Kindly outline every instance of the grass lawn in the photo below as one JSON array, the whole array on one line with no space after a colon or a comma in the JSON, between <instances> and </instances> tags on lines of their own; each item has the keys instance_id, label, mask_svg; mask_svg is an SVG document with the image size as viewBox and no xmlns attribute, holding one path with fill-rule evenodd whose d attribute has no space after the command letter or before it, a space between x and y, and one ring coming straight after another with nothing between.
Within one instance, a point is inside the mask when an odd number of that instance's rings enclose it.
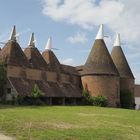
<instances>
[{"instance_id":1,"label":"grass lawn","mask_svg":"<svg viewBox=\"0 0 140 140\"><path fill-rule=\"evenodd\" d=\"M0 106L0 132L13 137L17 138L17 140L140 140L140 111L122 109L104 108L88 106L53 106L44 107L32 106L24 107Z\"/></svg>"}]
</instances>

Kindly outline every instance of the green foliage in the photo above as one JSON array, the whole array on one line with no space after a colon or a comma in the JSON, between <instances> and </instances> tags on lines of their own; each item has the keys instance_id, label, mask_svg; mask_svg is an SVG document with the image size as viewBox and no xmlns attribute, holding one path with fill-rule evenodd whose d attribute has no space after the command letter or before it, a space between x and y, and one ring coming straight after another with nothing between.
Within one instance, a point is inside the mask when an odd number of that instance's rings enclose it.
<instances>
[{"instance_id":1,"label":"green foliage","mask_svg":"<svg viewBox=\"0 0 140 140\"><path fill-rule=\"evenodd\" d=\"M107 103L107 97L101 95L95 96L89 96L91 95L87 92L89 91L84 90L83 93L83 100L84 104L89 105L99 106L103 107L107 106L108 101Z\"/></svg>"},{"instance_id":2,"label":"green foliage","mask_svg":"<svg viewBox=\"0 0 140 140\"><path fill-rule=\"evenodd\" d=\"M133 98L132 100L133 96L132 93L128 90L124 90L120 92L120 99L121 107L124 108L128 108L126 109L131 108L132 108L133 104L132 106L132 102Z\"/></svg>"},{"instance_id":3,"label":"green foliage","mask_svg":"<svg viewBox=\"0 0 140 140\"><path fill-rule=\"evenodd\" d=\"M106 107L108 102L107 101L107 97L101 95L97 95L99 96L92 97L93 105L96 106Z\"/></svg>"},{"instance_id":4,"label":"green foliage","mask_svg":"<svg viewBox=\"0 0 140 140\"><path fill-rule=\"evenodd\" d=\"M87 105L91 105L92 103L91 102L91 98L88 92L89 91L83 90L83 103Z\"/></svg>"},{"instance_id":5,"label":"green foliage","mask_svg":"<svg viewBox=\"0 0 140 140\"><path fill-rule=\"evenodd\" d=\"M6 84L7 80L6 75L7 74L6 71L6 67L4 63L2 62L0 62L0 97L3 97L5 95L6 89Z\"/></svg>"},{"instance_id":6,"label":"green foliage","mask_svg":"<svg viewBox=\"0 0 140 140\"><path fill-rule=\"evenodd\" d=\"M19 96L18 99L18 103L21 105L45 105L45 102L43 100L44 97L43 96L44 94L43 93L39 88L37 84L35 84L31 93L32 94L24 97Z\"/></svg>"},{"instance_id":7,"label":"green foliage","mask_svg":"<svg viewBox=\"0 0 140 140\"><path fill-rule=\"evenodd\" d=\"M37 84L35 84L33 90L31 94L31 97L36 98L42 97L43 95L43 93L39 88Z\"/></svg>"},{"instance_id":8,"label":"green foliage","mask_svg":"<svg viewBox=\"0 0 140 140\"><path fill-rule=\"evenodd\" d=\"M45 101L42 99L44 99L43 95L45 95L43 93L39 88L37 84L35 84L32 91L30 95L26 96L20 96L20 94L17 98L17 101L19 105L45 105Z\"/></svg>"}]
</instances>

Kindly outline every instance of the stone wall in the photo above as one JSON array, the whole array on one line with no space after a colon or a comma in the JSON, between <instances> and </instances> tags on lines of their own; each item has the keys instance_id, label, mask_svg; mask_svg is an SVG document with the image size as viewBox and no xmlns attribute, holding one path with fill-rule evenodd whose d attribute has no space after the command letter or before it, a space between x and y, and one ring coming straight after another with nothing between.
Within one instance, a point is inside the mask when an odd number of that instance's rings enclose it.
<instances>
[{"instance_id":1,"label":"stone wall","mask_svg":"<svg viewBox=\"0 0 140 140\"><path fill-rule=\"evenodd\" d=\"M107 75L109 76L101 76L91 75L89 76L83 76L82 79L82 84L84 88L88 90L91 96L95 96L100 95L106 96L108 99L108 106L116 107L116 105L120 103L120 84L119 77L111 76Z\"/></svg>"}]
</instances>

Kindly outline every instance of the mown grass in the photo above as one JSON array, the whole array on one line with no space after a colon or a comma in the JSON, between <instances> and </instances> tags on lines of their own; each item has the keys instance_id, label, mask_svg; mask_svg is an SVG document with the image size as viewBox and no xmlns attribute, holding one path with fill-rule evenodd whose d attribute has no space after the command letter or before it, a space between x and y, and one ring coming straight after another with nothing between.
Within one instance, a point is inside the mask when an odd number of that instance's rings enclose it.
<instances>
[{"instance_id":1,"label":"mown grass","mask_svg":"<svg viewBox=\"0 0 140 140\"><path fill-rule=\"evenodd\" d=\"M104 108L88 106L61 106L43 107L33 106L23 107L1 106L0 109L0 131L5 134L15 137L18 140L140 140L140 111L122 109Z\"/></svg>"}]
</instances>

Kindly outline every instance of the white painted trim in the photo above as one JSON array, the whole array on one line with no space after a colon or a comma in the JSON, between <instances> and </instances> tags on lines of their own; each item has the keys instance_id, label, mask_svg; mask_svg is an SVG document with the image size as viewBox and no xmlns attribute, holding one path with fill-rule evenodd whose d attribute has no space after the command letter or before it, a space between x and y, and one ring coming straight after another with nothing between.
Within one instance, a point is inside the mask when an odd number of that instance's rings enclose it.
<instances>
[{"instance_id":1,"label":"white painted trim","mask_svg":"<svg viewBox=\"0 0 140 140\"><path fill-rule=\"evenodd\" d=\"M117 34L116 37L114 44L114 46L121 46L120 35L121 34Z\"/></svg>"},{"instance_id":2,"label":"white painted trim","mask_svg":"<svg viewBox=\"0 0 140 140\"><path fill-rule=\"evenodd\" d=\"M51 50L52 46L52 39L53 38L49 37L46 45L45 50Z\"/></svg>"},{"instance_id":3,"label":"white painted trim","mask_svg":"<svg viewBox=\"0 0 140 140\"><path fill-rule=\"evenodd\" d=\"M104 29L103 24L101 24L97 34L96 39L103 39L104 37Z\"/></svg>"}]
</instances>

